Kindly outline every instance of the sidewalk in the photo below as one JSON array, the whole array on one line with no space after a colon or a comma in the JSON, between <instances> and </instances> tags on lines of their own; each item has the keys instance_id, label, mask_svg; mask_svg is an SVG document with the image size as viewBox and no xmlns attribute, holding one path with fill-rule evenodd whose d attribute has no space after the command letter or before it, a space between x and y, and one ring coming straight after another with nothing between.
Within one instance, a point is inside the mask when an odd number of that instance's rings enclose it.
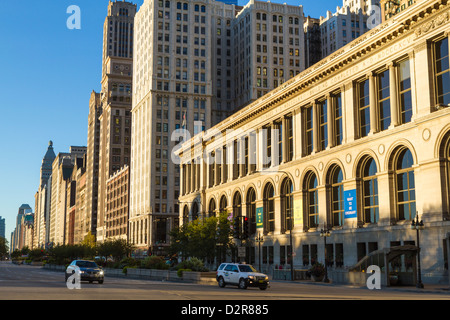
<instances>
[{"instance_id":1,"label":"sidewalk","mask_svg":"<svg viewBox=\"0 0 450 320\"><path fill-rule=\"evenodd\" d=\"M448 294L450 299L450 284L424 284L424 288L418 288L415 286L392 286L388 287L382 286L383 290L397 291L408 292L412 292L428 294ZM310 280L295 280L294 283L312 285L329 286L354 288L367 289L367 286L361 286L342 283L333 283L330 279L330 283L321 282L317 282ZM288 280L282 280L273 280L270 282L292 282Z\"/></svg>"}]
</instances>

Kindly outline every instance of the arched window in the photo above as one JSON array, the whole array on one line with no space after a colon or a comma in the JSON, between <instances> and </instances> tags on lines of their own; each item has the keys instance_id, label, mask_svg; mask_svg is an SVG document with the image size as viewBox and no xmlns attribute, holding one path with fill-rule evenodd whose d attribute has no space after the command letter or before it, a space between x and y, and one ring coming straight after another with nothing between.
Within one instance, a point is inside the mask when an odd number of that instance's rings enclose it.
<instances>
[{"instance_id":1,"label":"arched window","mask_svg":"<svg viewBox=\"0 0 450 320\"><path fill-rule=\"evenodd\" d=\"M242 215L242 200L240 192L237 191L234 195L233 200L233 218L236 217L241 217Z\"/></svg>"},{"instance_id":2,"label":"arched window","mask_svg":"<svg viewBox=\"0 0 450 320\"><path fill-rule=\"evenodd\" d=\"M362 160L360 172L361 183L362 205L362 219L363 223L377 223L379 218L378 190L377 167L374 159L370 157L367 157Z\"/></svg>"},{"instance_id":3,"label":"arched window","mask_svg":"<svg viewBox=\"0 0 450 320\"><path fill-rule=\"evenodd\" d=\"M312 172L309 172L306 177L304 183L306 210L308 225L309 228L314 228L318 226L319 222L318 199L318 183L316 175Z\"/></svg>"},{"instance_id":4,"label":"arched window","mask_svg":"<svg viewBox=\"0 0 450 320\"><path fill-rule=\"evenodd\" d=\"M199 216L198 207L198 206L197 202L194 202L192 206L192 221L197 220Z\"/></svg>"},{"instance_id":5,"label":"arched window","mask_svg":"<svg viewBox=\"0 0 450 320\"><path fill-rule=\"evenodd\" d=\"M396 200L397 216L398 220L411 220L415 218L416 210L415 185L415 181L413 165L414 163L412 155L409 149L403 148L396 153L394 161L394 172L396 196Z\"/></svg>"},{"instance_id":6,"label":"arched window","mask_svg":"<svg viewBox=\"0 0 450 320\"><path fill-rule=\"evenodd\" d=\"M274 189L272 184L268 183L265 188L264 191L263 199L264 215L264 231L265 233L269 232L273 232L275 228L275 222L274 199Z\"/></svg>"},{"instance_id":7,"label":"arched window","mask_svg":"<svg viewBox=\"0 0 450 320\"><path fill-rule=\"evenodd\" d=\"M284 178L281 188L281 230L284 234L287 230L292 230L294 226L293 225L293 184L290 178Z\"/></svg>"},{"instance_id":8,"label":"arched window","mask_svg":"<svg viewBox=\"0 0 450 320\"><path fill-rule=\"evenodd\" d=\"M332 226L343 226L344 222L344 206L343 183L343 174L341 169L338 165L334 165L330 170L328 176L328 181L327 189L330 201L330 217Z\"/></svg>"},{"instance_id":9,"label":"arched window","mask_svg":"<svg viewBox=\"0 0 450 320\"><path fill-rule=\"evenodd\" d=\"M209 217L213 217L215 216L216 204L215 200L216 199L212 198L209 203L208 211L208 215Z\"/></svg>"},{"instance_id":10,"label":"arched window","mask_svg":"<svg viewBox=\"0 0 450 320\"><path fill-rule=\"evenodd\" d=\"M188 205L185 205L183 211L183 225L187 225L189 222L189 210Z\"/></svg>"},{"instance_id":11,"label":"arched window","mask_svg":"<svg viewBox=\"0 0 450 320\"><path fill-rule=\"evenodd\" d=\"M448 132L444 141L442 145L440 156L444 163L441 167L443 170L442 179L444 187L442 189L444 197L443 202L446 206L446 210L445 210L447 217L450 215L450 132Z\"/></svg>"},{"instance_id":12,"label":"arched window","mask_svg":"<svg viewBox=\"0 0 450 320\"><path fill-rule=\"evenodd\" d=\"M254 189L255 188L250 188L247 193L246 202L246 215L249 219L250 223L250 236L256 233L256 193Z\"/></svg>"},{"instance_id":13,"label":"arched window","mask_svg":"<svg viewBox=\"0 0 450 320\"><path fill-rule=\"evenodd\" d=\"M221 198L219 208L220 212L225 212L227 209L227 199L225 195L224 194Z\"/></svg>"}]
</instances>

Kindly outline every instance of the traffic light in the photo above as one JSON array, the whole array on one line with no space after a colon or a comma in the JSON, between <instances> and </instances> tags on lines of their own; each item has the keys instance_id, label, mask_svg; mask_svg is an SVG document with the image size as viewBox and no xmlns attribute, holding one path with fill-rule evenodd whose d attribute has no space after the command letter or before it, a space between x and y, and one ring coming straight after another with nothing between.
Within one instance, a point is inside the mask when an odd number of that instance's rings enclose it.
<instances>
[{"instance_id":1,"label":"traffic light","mask_svg":"<svg viewBox=\"0 0 450 320\"><path fill-rule=\"evenodd\" d=\"M239 239L240 237L240 217L234 217L233 222L233 237Z\"/></svg>"},{"instance_id":2,"label":"traffic light","mask_svg":"<svg viewBox=\"0 0 450 320\"><path fill-rule=\"evenodd\" d=\"M250 222L248 217L244 217L243 220L243 239L247 239L249 237L250 231L249 233L250 229L249 231L250 226Z\"/></svg>"}]
</instances>

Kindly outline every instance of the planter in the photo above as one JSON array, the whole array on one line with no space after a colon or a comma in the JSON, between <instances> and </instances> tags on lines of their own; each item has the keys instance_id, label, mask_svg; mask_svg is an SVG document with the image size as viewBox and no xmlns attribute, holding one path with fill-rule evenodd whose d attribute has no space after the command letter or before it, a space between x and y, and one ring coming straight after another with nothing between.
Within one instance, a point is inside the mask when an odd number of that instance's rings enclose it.
<instances>
[{"instance_id":1,"label":"planter","mask_svg":"<svg viewBox=\"0 0 450 320\"><path fill-rule=\"evenodd\" d=\"M314 276L316 275L311 275L311 279L316 282L320 282L323 281L324 275Z\"/></svg>"}]
</instances>

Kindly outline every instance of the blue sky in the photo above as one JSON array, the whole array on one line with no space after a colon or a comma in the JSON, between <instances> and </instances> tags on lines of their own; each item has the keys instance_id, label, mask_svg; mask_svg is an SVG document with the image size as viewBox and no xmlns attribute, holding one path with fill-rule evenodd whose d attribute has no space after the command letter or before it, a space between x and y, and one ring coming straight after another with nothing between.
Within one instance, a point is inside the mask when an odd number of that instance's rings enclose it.
<instances>
[{"instance_id":1,"label":"blue sky","mask_svg":"<svg viewBox=\"0 0 450 320\"><path fill-rule=\"evenodd\" d=\"M6 238L10 242L10 235L15 226L15 218L21 204L26 203L34 209L34 195L38 189L40 164L47 148L49 139L53 141L55 153L68 151L70 146L85 146L87 142L87 127L88 105L91 91L100 91L102 52L102 30L107 11L108 0L19 0L10 1L0 0L1 17L0 22L1 37L0 46L1 75L0 80L0 100L1 120L0 132L2 139L0 162L0 216L6 219ZM342 5L342 0L306 0L302 1L282 0L272 0L272 2L294 5L303 5L305 15L314 17L325 16L327 9L335 13L337 7ZM70 5L78 5L81 10L81 30L69 30L66 26L66 22L70 15L65 12ZM140 6L144 0L130 0ZM247 1L238 0L240 5L245 5Z\"/></svg>"}]
</instances>

